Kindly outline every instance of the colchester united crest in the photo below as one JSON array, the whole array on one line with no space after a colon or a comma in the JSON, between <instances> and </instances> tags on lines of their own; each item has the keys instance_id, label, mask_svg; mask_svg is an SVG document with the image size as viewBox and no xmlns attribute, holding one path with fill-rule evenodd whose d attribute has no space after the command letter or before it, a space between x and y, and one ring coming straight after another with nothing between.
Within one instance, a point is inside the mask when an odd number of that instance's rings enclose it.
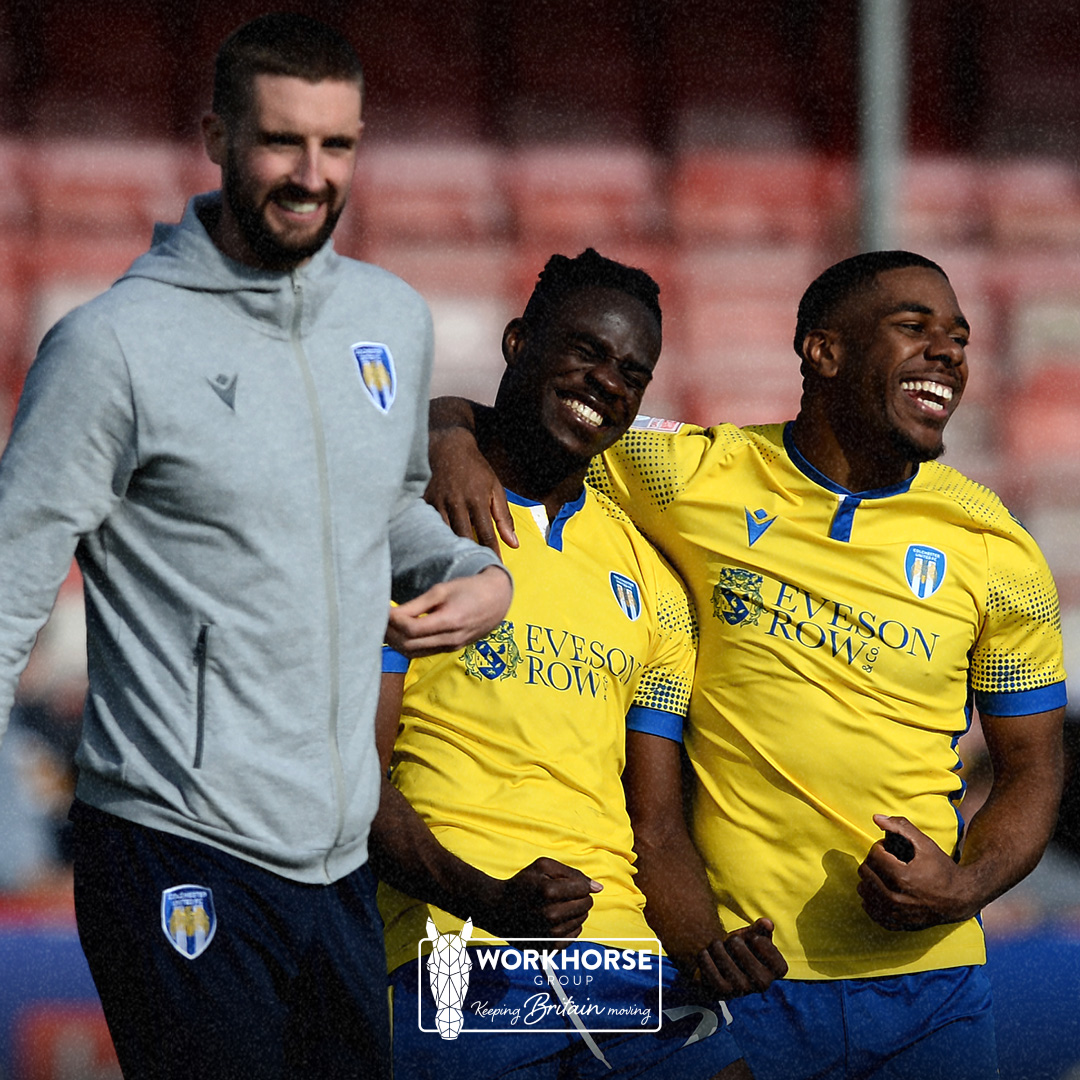
<instances>
[{"instance_id":1,"label":"colchester united crest","mask_svg":"<svg viewBox=\"0 0 1080 1080\"><path fill-rule=\"evenodd\" d=\"M712 595L712 604L715 617L722 619L732 626L742 624L757 625L763 608L761 593L762 576L741 568L723 567Z\"/></svg>"},{"instance_id":2,"label":"colchester united crest","mask_svg":"<svg viewBox=\"0 0 1080 1080\"><path fill-rule=\"evenodd\" d=\"M161 925L166 937L174 948L188 959L195 959L208 947L216 931L217 921L211 889L203 886L191 884L184 884L167 889L162 892L161 913Z\"/></svg>"},{"instance_id":3,"label":"colchester united crest","mask_svg":"<svg viewBox=\"0 0 1080 1080\"><path fill-rule=\"evenodd\" d=\"M636 621L641 614L642 609L641 596L637 583L625 575L612 571L609 576L610 585L616 600L623 611L631 621Z\"/></svg>"},{"instance_id":4,"label":"colchester united crest","mask_svg":"<svg viewBox=\"0 0 1080 1080\"><path fill-rule=\"evenodd\" d=\"M917 544L912 544L908 547L905 559L905 573L906 579L914 595L920 599L925 599L933 595L940 587L945 575L947 561L945 553L935 548Z\"/></svg>"},{"instance_id":5,"label":"colchester united crest","mask_svg":"<svg viewBox=\"0 0 1080 1080\"><path fill-rule=\"evenodd\" d=\"M350 348L357 363L362 381L372 401L381 412L387 413L392 405L396 395L396 372L393 359L389 349L385 344L374 342L358 342Z\"/></svg>"},{"instance_id":6,"label":"colchester united crest","mask_svg":"<svg viewBox=\"0 0 1080 1080\"><path fill-rule=\"evenodd\" d=\"M513 636L514 627L512 622L505 620L497 628L484 638L469 646L461 656L469 675L490 680L499 680L514 676L517 668L521 661L521 655Z\"/></svg>"}]
</instances>

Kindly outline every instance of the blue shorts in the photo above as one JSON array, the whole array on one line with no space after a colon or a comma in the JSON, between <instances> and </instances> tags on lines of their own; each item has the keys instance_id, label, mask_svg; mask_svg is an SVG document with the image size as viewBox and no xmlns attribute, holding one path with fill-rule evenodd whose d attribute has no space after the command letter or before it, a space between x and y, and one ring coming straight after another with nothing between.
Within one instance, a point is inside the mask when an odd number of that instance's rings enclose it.
<instances>
[{"instance_id":1,"label":"blue shorts","mask_svg":"<svg viewBox=\"0 0 1080 1080\"><path fill-rule=\"evenodd\" d=\"M569 1020L565 1003L561 1002L543 971L480 964L479 953L516 953L508 947L475 945L467 949L472 961L460 1030L451 1038L440 1037L429 975L416 959L408 962L391 973L393 1045L395 1080L499 1080L508 1076L542 1080L567 1080L571 1078L636 1077L656 1080L708 1080L742 1055L728 1031L719 1003L707 1000L698 988L679 977L670 962L646 972L619 970L596 971L591 977L586 965L589 951L604 947L578 941L564 952L586 958L575 970L565 966L559 977L565 996L583 1008L581 1019L593 1044Z\"/></svg>"},{"instance_id":2,"label":"blue shorts","mask_svg":"<svg viewBox=\"0 0 1080 1080\"><path fill-rule=\"evenodd\" d=\"M998 1077L995 1032L988 978L981 967L960 967L892 977L826 980L778 980L764 993L730 1001L733 1032L757 1080L994 1080Z\"/></svg>"},{"instance_id":3,"label":"blue shorts","mask_svg":"<svg viewBox=\"0 0 1080 1080\"><path fill-rule=\"evenodd\" d=\"M78 803L73 806L75 899L79 936L98 991L124 1076L174 1080L202 1077L307 1080L311 1077L356 1080L389 1077L389 1027L382 924L374 900L375 882L366 866L330 885L307 885L288 880L217 849L138 825Z\"/></svg>"}]
</instances>

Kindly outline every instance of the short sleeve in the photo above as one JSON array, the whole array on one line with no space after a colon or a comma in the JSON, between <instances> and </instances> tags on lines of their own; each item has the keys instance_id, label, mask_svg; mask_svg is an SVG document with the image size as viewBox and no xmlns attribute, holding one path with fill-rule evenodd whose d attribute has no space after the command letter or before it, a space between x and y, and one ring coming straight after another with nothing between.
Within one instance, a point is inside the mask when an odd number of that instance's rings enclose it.
<instances>
[{"instance_id":1,"label":"short sleeve","mask_svg":"<svg viewBox=\"0 0 1080 1080\"><path fill-rule=\"evenodd\" d=\"M681 581L659 555L650 549L649 556L655 567L654 593L656 626L651 650L632 702L627 721L628 728L681 741L682 722L688 711L696 657L697 629L692 607Z\"/></svg>"},{"instance_id":2,"label":"short sleeve","mask_svg":"<svg viewBox=\"0 0 1080 1080\"><path fill-rule=\"evenodd\" d=\"M384 644L382 650L382 674L395 673L406 673L409 668L409 660L402 654L388 645Z\"/></svg>"},{"instance_id":3,"label":"short sleeve","mask_svg":"<svg viewBox=\"0 0 1080 1080\"><path fill-rule=\"evenodd\" d=\"M1017 716L1052 710L1066 704L1062 637L1057 592L1049 569L1033 538L1011 517L1006 525L986 533L988 572L984 622L972 653L970 675L976 708L990 715Z\"/></svg>"}]
</instances>

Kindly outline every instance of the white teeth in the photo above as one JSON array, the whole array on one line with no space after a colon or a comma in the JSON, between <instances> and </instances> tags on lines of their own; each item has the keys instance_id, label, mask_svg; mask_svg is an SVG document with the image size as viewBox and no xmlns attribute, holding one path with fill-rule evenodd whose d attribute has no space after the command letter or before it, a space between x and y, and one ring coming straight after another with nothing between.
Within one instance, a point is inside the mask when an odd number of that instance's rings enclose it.
<instances>
[{"instance_id":1,"label":"white teeth","mask_svg":"<svg viewBox=\"0 0 1080 1080\"><path fill-rule=\"evenodd\" d=\"M281 200L280 205L287 210L297 213L312 213L318 208L319 202L296 202Z\"/></svg>"},{"instance_id":2,"label":"white teeth","mask_svg":"<svg viewBox=\"0 0 1080 1080\"><path fill-rule=\"evenodd\" d=\"M593 409L582 402L574 399L567 399L567 405L576 415L591 425L597 427L601 426L603 419L601 415Z\"/></svg>"},{"instance_id":3,"label":"white teeth","mask_svg":"<svg viewBox=\"0 0 1080 1080\"><path fill-rule=\"evenodd\" d=\"M920 402L927 407L936 411L945 411L945 404L953 399L954 393L952 387L930 380L903 380L900 387L907 392L929 394L940 400L935 400L931 398L921 397Z\"/></svg>"}]
</instances>

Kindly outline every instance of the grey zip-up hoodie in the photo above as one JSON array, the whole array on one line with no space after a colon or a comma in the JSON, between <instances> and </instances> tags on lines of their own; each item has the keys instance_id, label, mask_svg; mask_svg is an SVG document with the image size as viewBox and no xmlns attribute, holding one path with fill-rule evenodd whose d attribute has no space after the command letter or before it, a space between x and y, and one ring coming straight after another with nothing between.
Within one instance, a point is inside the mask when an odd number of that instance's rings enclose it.
<instances>
[{"instance_id":1,"label":"grey zip-up hoodie","mask_svg":"<svg viewBox=\"0 0 1080 1080\"><path fill-rule=\"evenodd\" d=\"M90 687L79 754L79 799L118 816L212 845L300 882L332 882L362 864L381 785L372 727L380 677L379 655L390 595L405 600L435 583L497 563L491 552L455 537L421 497L428 476L426 414L431 355L431 319L419 295L386 271L340 257L329 246L292 274L253 270L227 258L214 246L196 213L213 195L191 201L180 225L158 229L154 244L109 291L65 317L49 333L29 374L12 435L0 465L0 716L6 725L15 684L75 551L85 580ZM393 359L397 394L385 413L376 402L390 377L363 379L353 345L384 345Z\"/></svg>"}]
</instances>

